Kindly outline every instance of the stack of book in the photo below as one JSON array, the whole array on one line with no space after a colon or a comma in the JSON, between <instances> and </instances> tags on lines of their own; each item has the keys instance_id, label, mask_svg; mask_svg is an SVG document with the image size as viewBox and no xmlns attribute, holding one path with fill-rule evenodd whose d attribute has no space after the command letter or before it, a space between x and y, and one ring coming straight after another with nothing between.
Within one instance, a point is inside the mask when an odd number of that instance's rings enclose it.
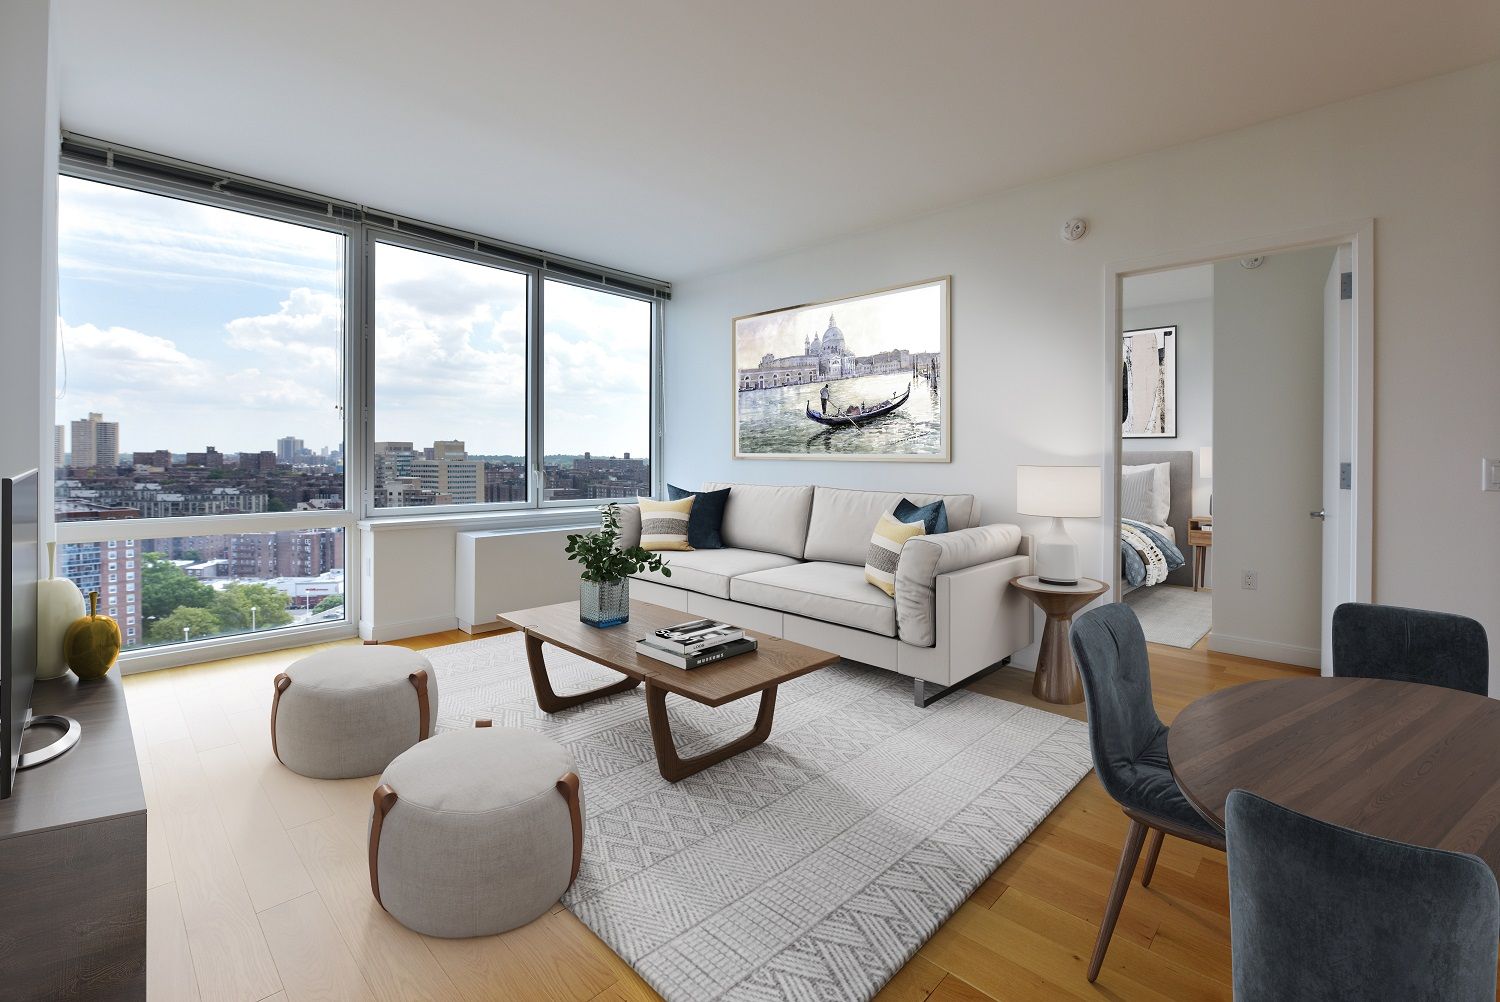
<instances>
[{"instance_id":1,"label":"stack of book","mask_svg":"<svg viewBox=\"0 0 1500 1002\"><path fill-rule=\"evenodd\" d=\"M639 654L682 669L691 669L754 651L757 646L756 639L746 636L742 629L725 623L704 619L700 619L656 631L637 641L636 647Z\"/></svg>"}]
</instances>

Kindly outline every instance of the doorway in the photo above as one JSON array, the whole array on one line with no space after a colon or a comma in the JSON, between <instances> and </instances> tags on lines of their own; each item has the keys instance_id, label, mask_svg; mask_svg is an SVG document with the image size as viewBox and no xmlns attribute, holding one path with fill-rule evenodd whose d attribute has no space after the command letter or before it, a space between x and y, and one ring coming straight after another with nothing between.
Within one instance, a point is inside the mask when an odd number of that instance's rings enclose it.
<instances>
[{"instance_id":1,"label":"doorway","mask_svg":"<svg viewBox=\"0 0 1500 1002\"><path fill-rule=\"evenodd\" d=\"M1186 260L1136 263L1107 269L1110 419L1105 517L1120 530L1107 534L1105 560L1113 569L1114 597L1134 607L1150 642L1200 648L1328 670L1332 608L1344 601L1369 601L1370 391L1372 228L1368 223L1310 238L1231 247Z\"/></svg>"}]
</instances>

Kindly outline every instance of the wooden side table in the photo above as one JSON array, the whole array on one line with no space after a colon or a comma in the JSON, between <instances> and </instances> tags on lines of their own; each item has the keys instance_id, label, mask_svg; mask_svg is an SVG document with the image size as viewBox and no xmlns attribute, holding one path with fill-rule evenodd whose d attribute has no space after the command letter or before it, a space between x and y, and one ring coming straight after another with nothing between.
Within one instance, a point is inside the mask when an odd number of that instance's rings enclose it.
<instances>
[{"instance_id":1,"label":"wooden side table","mask_svg":"<svg viewBox=\"0 0 1500 1002\"><path fill-rule=\"evenodd\" d=\"M1200 591L1205 587L1208 552L1213 543L1212 524L1212 516L1192 516L1188 523L1188 542L1192 550L1193 569L1192 574L1194 591Z\"/></svg>"},{"instance_id":2,"label":"wooden side table","mask_svg":"<svg viewBox=\"0 0 1500 1002\"><path fill-rule=\"evenodd\" d=\"M1041 642L1033 686L1033 694L1040 699L1056 704L1077 704L1084 700L1081 678L1073 659L1069 642L1069 634L1072 616L1095 598L1105 593L1109 588L1104 582L1083 578L1075 585L1058 585L1043 583L1035 574L1012 579L1010 584L1025 594L1047 617Z\"/></svg>"}]
</instances>

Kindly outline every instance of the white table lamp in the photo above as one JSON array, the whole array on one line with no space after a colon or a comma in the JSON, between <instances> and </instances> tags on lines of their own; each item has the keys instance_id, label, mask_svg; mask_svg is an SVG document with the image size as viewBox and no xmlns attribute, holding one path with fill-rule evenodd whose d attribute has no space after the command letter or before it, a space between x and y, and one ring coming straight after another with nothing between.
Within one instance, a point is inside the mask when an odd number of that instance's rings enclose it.
<instances>
[{"instance_id":1,"label":"white table lamp","mask_svg":"<svg viewBox=\"0 0 1500 1002\"><path fill-rule=\"evenodd\" d=\"M1077 543L1067 534L1062 518L1100 518L1101 472L1098 466L1017 466L1017 509L1020 514L1049 517L1053 520L1050 528L1035 541L1035 573L1045 584L1075 585L1080 580Z\"/></svg>"}]
</instances>

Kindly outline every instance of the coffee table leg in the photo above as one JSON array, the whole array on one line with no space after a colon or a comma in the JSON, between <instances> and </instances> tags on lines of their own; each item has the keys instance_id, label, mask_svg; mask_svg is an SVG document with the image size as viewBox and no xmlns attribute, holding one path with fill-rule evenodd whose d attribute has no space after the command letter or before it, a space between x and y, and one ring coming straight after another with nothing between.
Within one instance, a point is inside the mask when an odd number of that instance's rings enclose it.
<instances>
[{"instance_id":1,"label":"coffee table leg","mask_svg":"<svg viewBox=\"0 0 1500 1002\"><path fill-rule=\"evenodd\" d=\"M552 688L543 656L541 639L527 633L525 640L528 663L538 706L543 712L554 713L587 702L610 695L628 691L640 685L640 679L627 677L618 682L577 694L560 695Z\"/></svg>"},{"instance_id":2,"label":"coffee table leg","mask_svg":"<svg viewBox=\"0 0 1500 1002\"><path fill-rule=\"evenodd\" d=\"M685 759L678 755L673 739L665 703L666 690L647 681L646 694L649 723L661 775L670 782L678 782L707 768L764 742L771 732L774 715L777 687L772 686L762 691L760 706L753 729L741 737L717 749Z\"/></svg>"}]
</instances>

